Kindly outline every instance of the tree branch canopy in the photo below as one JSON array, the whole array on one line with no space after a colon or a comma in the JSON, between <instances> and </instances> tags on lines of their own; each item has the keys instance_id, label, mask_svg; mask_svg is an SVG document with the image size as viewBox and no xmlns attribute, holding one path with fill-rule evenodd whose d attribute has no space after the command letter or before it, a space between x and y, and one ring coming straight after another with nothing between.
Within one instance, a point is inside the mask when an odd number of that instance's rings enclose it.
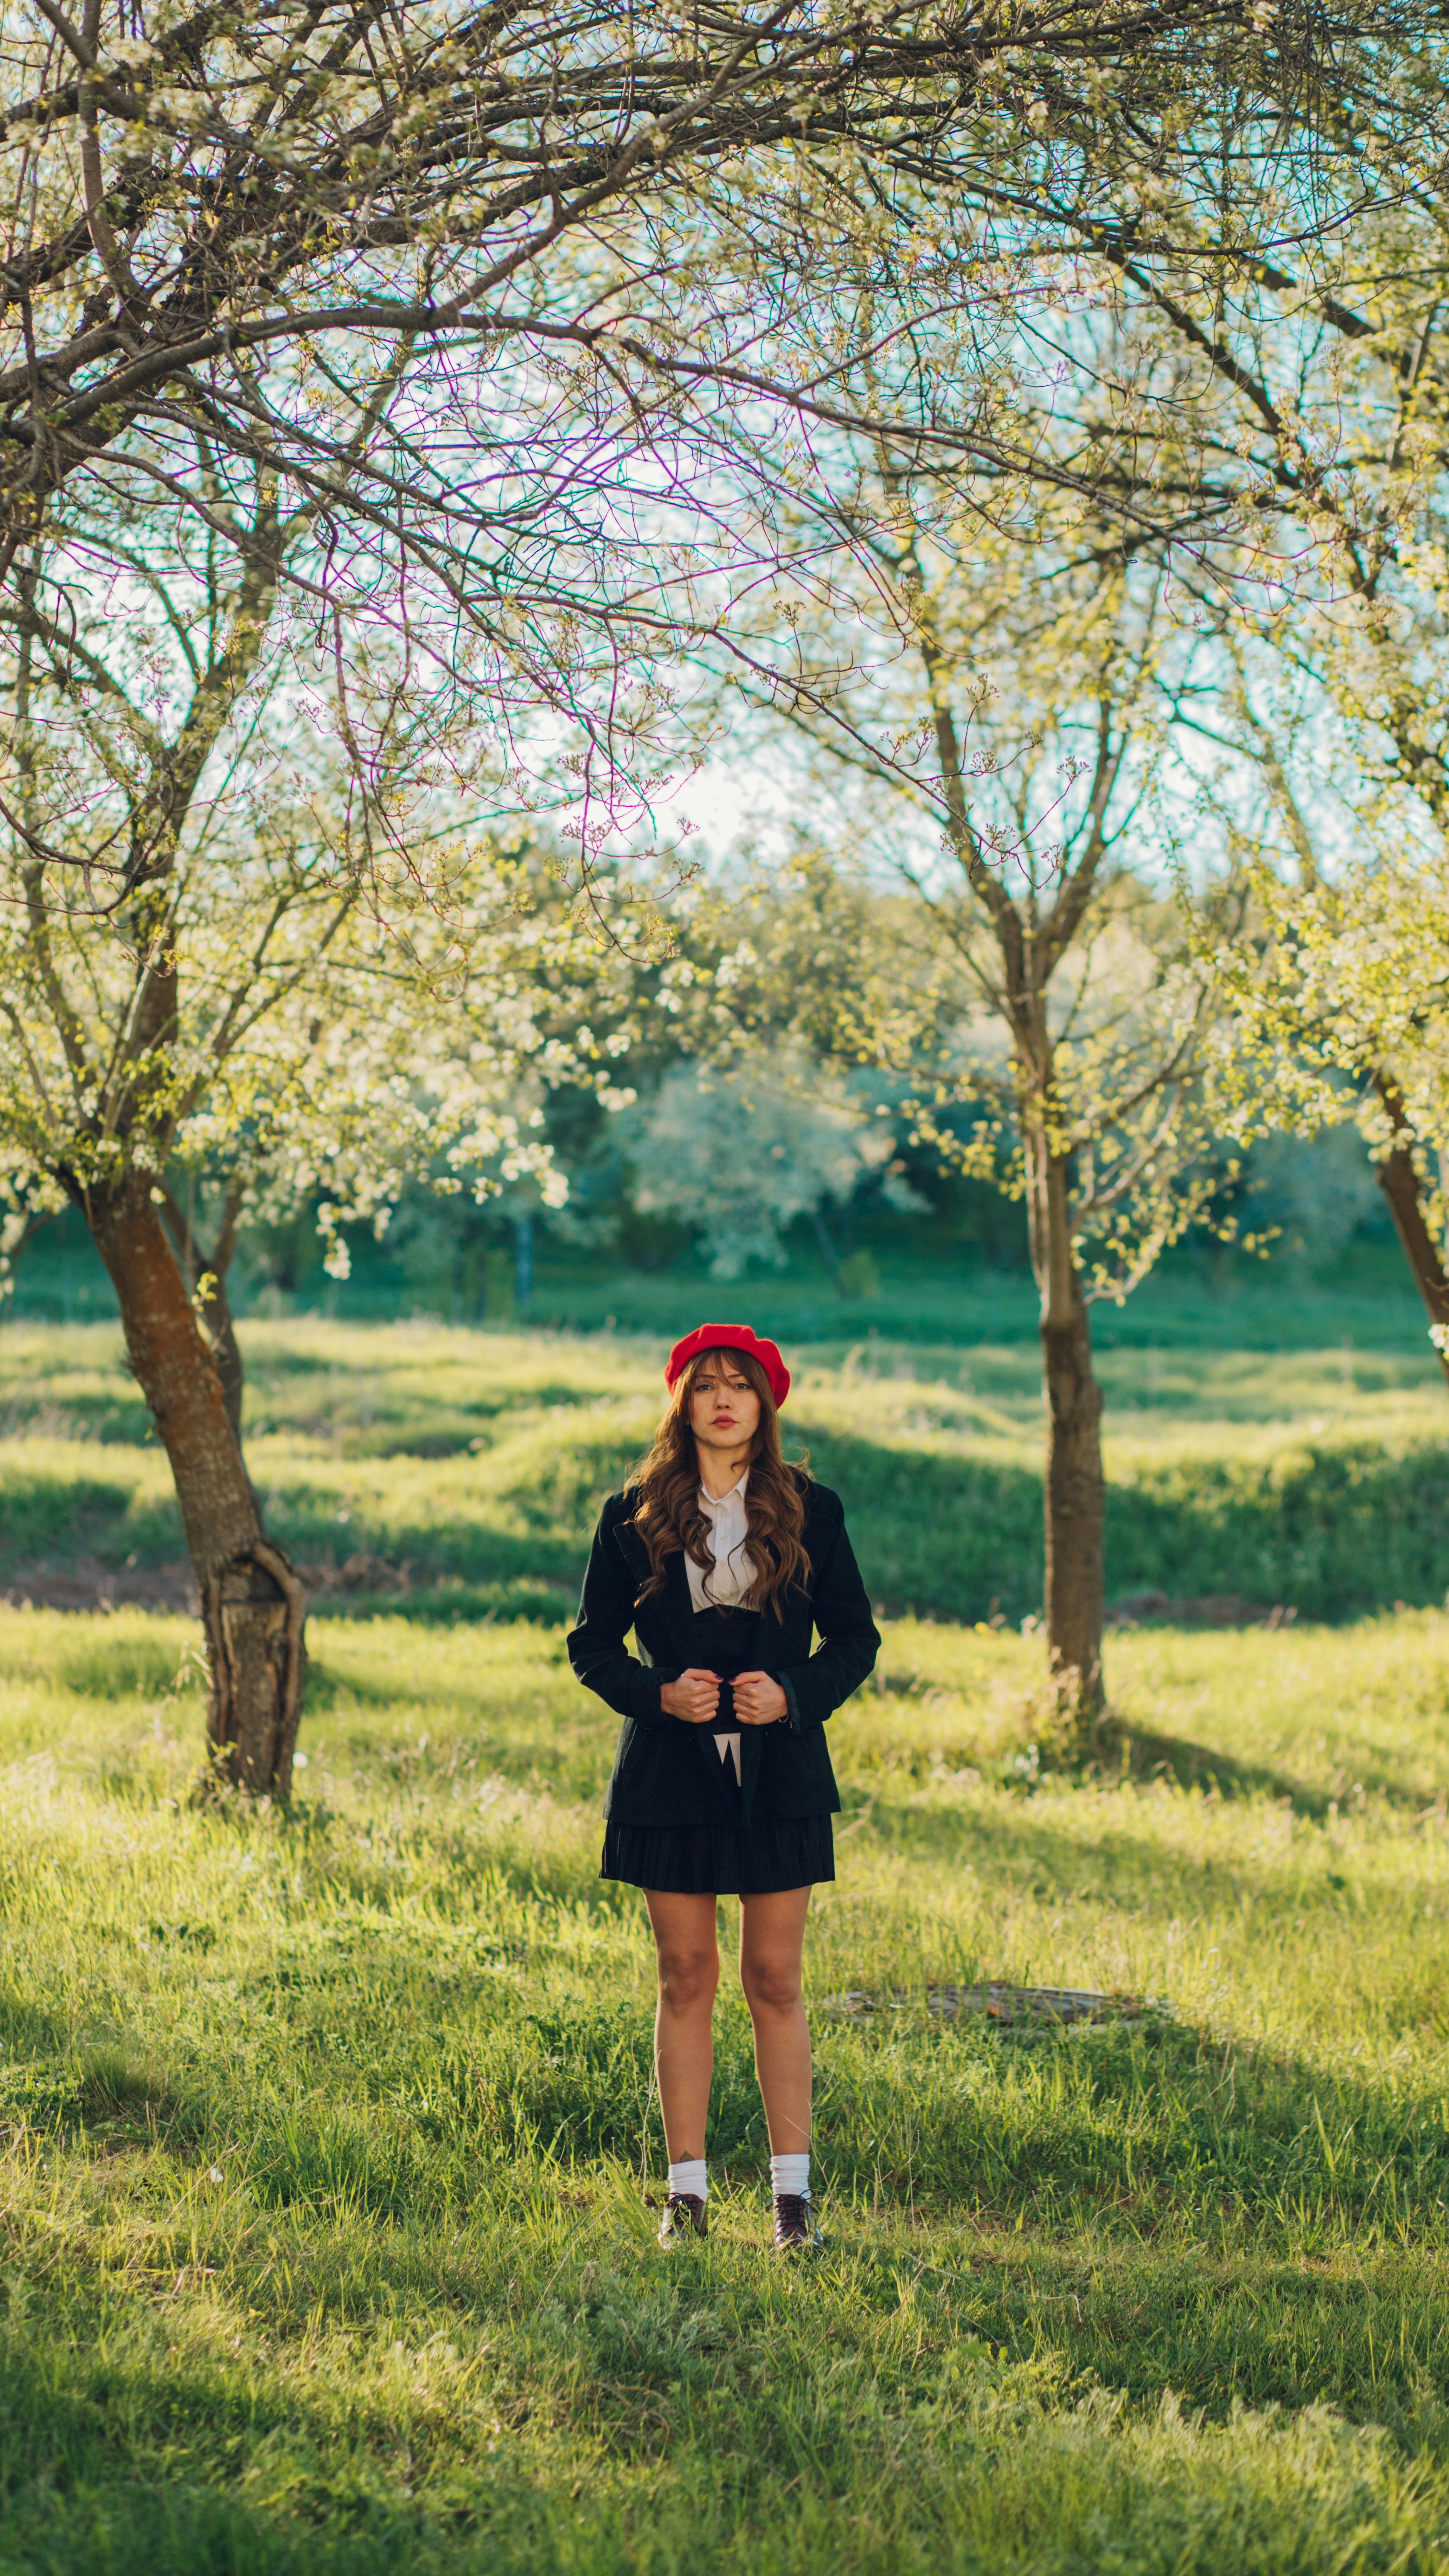
<instances>
[{"instance_id":1,"label":"tree branch canopy","mask_svg":"<svg viewBox=\"0 0 1449 2576\"><path fill-rule=\"evenodd\" d=\"M807 444L817 421L863 427L854 370L873 346L918 352L882 433L1007 481L1041 472L1089 487L1104 481L1099 455L1062 463L1024 416L999 335L1034 242L1105 242L1148 168L1197 169L1184 138L1213 98L1238 124L1277 123L1348 46L1405 45L1405 11L1335 0L1308 19L1222 0L1028 0L1006 12L941 0L821 9L810 0L662 0L643 14L626 0L222 0L186 11L157 0L78 18L51 0L0 21L0 134L7 213L0 241L0 578L16 593L30 547L84 542L98 487L117 482L229 534L235 485L273 475L281 524L312 539L280 548L286 579L318 620L365 604L390 669L383 697L479 695L499 719L537 709L584 736L580 831L587 840L592 782L659 714L628 694L663 643L722 617L734 589L757 578L781 419ZM757 503L749 535L736 499L747 480ZM199 481L190 460L201 437L215 469ZM1171 534L1154 502L1140 540Z\"/></svg>"}]
</instances>

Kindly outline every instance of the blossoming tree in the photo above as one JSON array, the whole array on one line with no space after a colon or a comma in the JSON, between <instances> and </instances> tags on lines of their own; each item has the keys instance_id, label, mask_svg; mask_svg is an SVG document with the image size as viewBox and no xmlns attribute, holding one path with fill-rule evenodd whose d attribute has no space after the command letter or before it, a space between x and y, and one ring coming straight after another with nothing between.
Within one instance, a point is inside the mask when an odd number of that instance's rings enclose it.
<instances>
[{"instance_id":1,"label":"blossoming tree","mask_svg":"<svg viewBox=\"0 0 1449 2576\"><path fill-rule=\"evenodd\" d=\"M265 1528L240 1447L240 1363L224 1295L227 1260L240 1218L318 1199L335 1248L348 1218L383 1217L408 1173L481 1191L531 1170L555 1186L538 1133L538 1084L565 1069L600 1079L533 1015L540 992L558 1017L574 931L567 910L531 908L516 876L401 775L377 775L359 798L323 667L304 691L302 663L280 638L279 558L288 538L265 478L228 496L225 532L198 543L194 520L166 548L149 516L111 509L102 571L31 549L21 611L0 642L7 711L0 765L6 827L0 847L0 1175L12 1244L37 1214L70 1202L83 1213L117 1293L130 1361L168 1454L201 1600L211 1671L209 1735L215 1773L253 1790L286 1795L303 1682L303 1585ZM220 1181L220 1230L203 1248L171 1183L186 1165ZM376 812L407 840L407 867L373 865L367 845Z\"/></svg>"}]
</instances>

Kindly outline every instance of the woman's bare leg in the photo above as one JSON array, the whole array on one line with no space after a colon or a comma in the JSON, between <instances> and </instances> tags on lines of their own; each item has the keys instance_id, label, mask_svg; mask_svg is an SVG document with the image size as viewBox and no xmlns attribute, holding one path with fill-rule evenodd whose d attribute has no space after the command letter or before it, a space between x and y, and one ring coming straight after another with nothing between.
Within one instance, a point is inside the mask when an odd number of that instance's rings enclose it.
<instances>
[{"instance_id":1,"label":"woman's bare leg","mask_svg":"<svg viewBox=\"0 0 1449 2576\"><path fill-rule=\"evenodd\" d=\"M812 2060L809 2033L801 1993L801 1967L804 1932L811 1890L808 1886L776 1893L741 1898L740 1973L754 2028L755 2058L772 2154L807 2152L811 2133Z\"/></svg>"},{"instance_id":2,"label":"woman's bare leg","mask_svg":"<svg viewBox=\"0 0 1449 2576\"><path fill-rule=\"evenodd\" d=\"M712 2011L719 1973L715 1896L646 1891L646 1900L656 1943L659 1983L655 2030L655 2060L667 2150L672 2163L703 2157L712 2069Z\"/></svg>"}]
</instances>

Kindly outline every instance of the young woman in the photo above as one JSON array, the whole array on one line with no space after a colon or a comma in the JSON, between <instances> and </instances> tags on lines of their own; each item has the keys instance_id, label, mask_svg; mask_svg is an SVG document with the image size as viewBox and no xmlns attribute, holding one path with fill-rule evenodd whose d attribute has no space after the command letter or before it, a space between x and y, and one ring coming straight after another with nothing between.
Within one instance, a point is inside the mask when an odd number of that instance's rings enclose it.
<instances>
[{"instance_id":1,"label":"young woman","mask_svg":"<svg viewBox=\"0 0 1449 2576\"><path fill-rule=\"evenodd\" d=\"M601 1513L568 1652L576 1675L624 1717L607 1801L602 1875L644 1889L659 1957L656 2064L670 2170L660 2244L706 2234L705 2132L712 2070L712 2009L718 1978L716 1897L737 1892L741 1901L740 1972L754 2028L755 2058L770 2140L777 2249L818 2244L809 2199L811 2048L801 1995L801 1951L812 1883L834 1879L831 1815L840 1807L823 1724L872 1670L880 1644L836 1496L782 1458L777 1415L791 1381L776 1345L743 1326L704 1325L675 1346L664 1374L671 1396L647 1460ZM631 1627L639 1654L624 1650Z\"/></svg>"}]
</instances>

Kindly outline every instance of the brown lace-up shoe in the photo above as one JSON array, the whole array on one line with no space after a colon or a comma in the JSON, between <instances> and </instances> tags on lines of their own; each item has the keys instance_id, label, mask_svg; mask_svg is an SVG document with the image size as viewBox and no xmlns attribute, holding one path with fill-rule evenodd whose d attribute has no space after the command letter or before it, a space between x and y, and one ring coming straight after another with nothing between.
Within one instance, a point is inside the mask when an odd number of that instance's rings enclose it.
<instances>
[{"instance_id":1,"label":"brown lace-up shoe","mask_svg":"<svg viewBox=\"0 0 1449 2576\"><path fill-rule=\"evenodd\" d=\"M705 2200L692 2194L671 2193L667 2199L658 2234L658 2245L667 2250L672 2250L692 2237L702 2239L707 2235L707 2214Z\"/></svg>"},{"instance_id":2,"label":"brown lace-up shoe","mask_svg":"<svg viewBox=\"0 0 1449 2576\"><path fill-rule=\"evenodd\" d=\"M774 2247L777 2252L815 2251L821 2248L823 2240L814 2222L810 2200L807 2195L777 2193L774 2197Z\"/></svg>"}]
</instances>

